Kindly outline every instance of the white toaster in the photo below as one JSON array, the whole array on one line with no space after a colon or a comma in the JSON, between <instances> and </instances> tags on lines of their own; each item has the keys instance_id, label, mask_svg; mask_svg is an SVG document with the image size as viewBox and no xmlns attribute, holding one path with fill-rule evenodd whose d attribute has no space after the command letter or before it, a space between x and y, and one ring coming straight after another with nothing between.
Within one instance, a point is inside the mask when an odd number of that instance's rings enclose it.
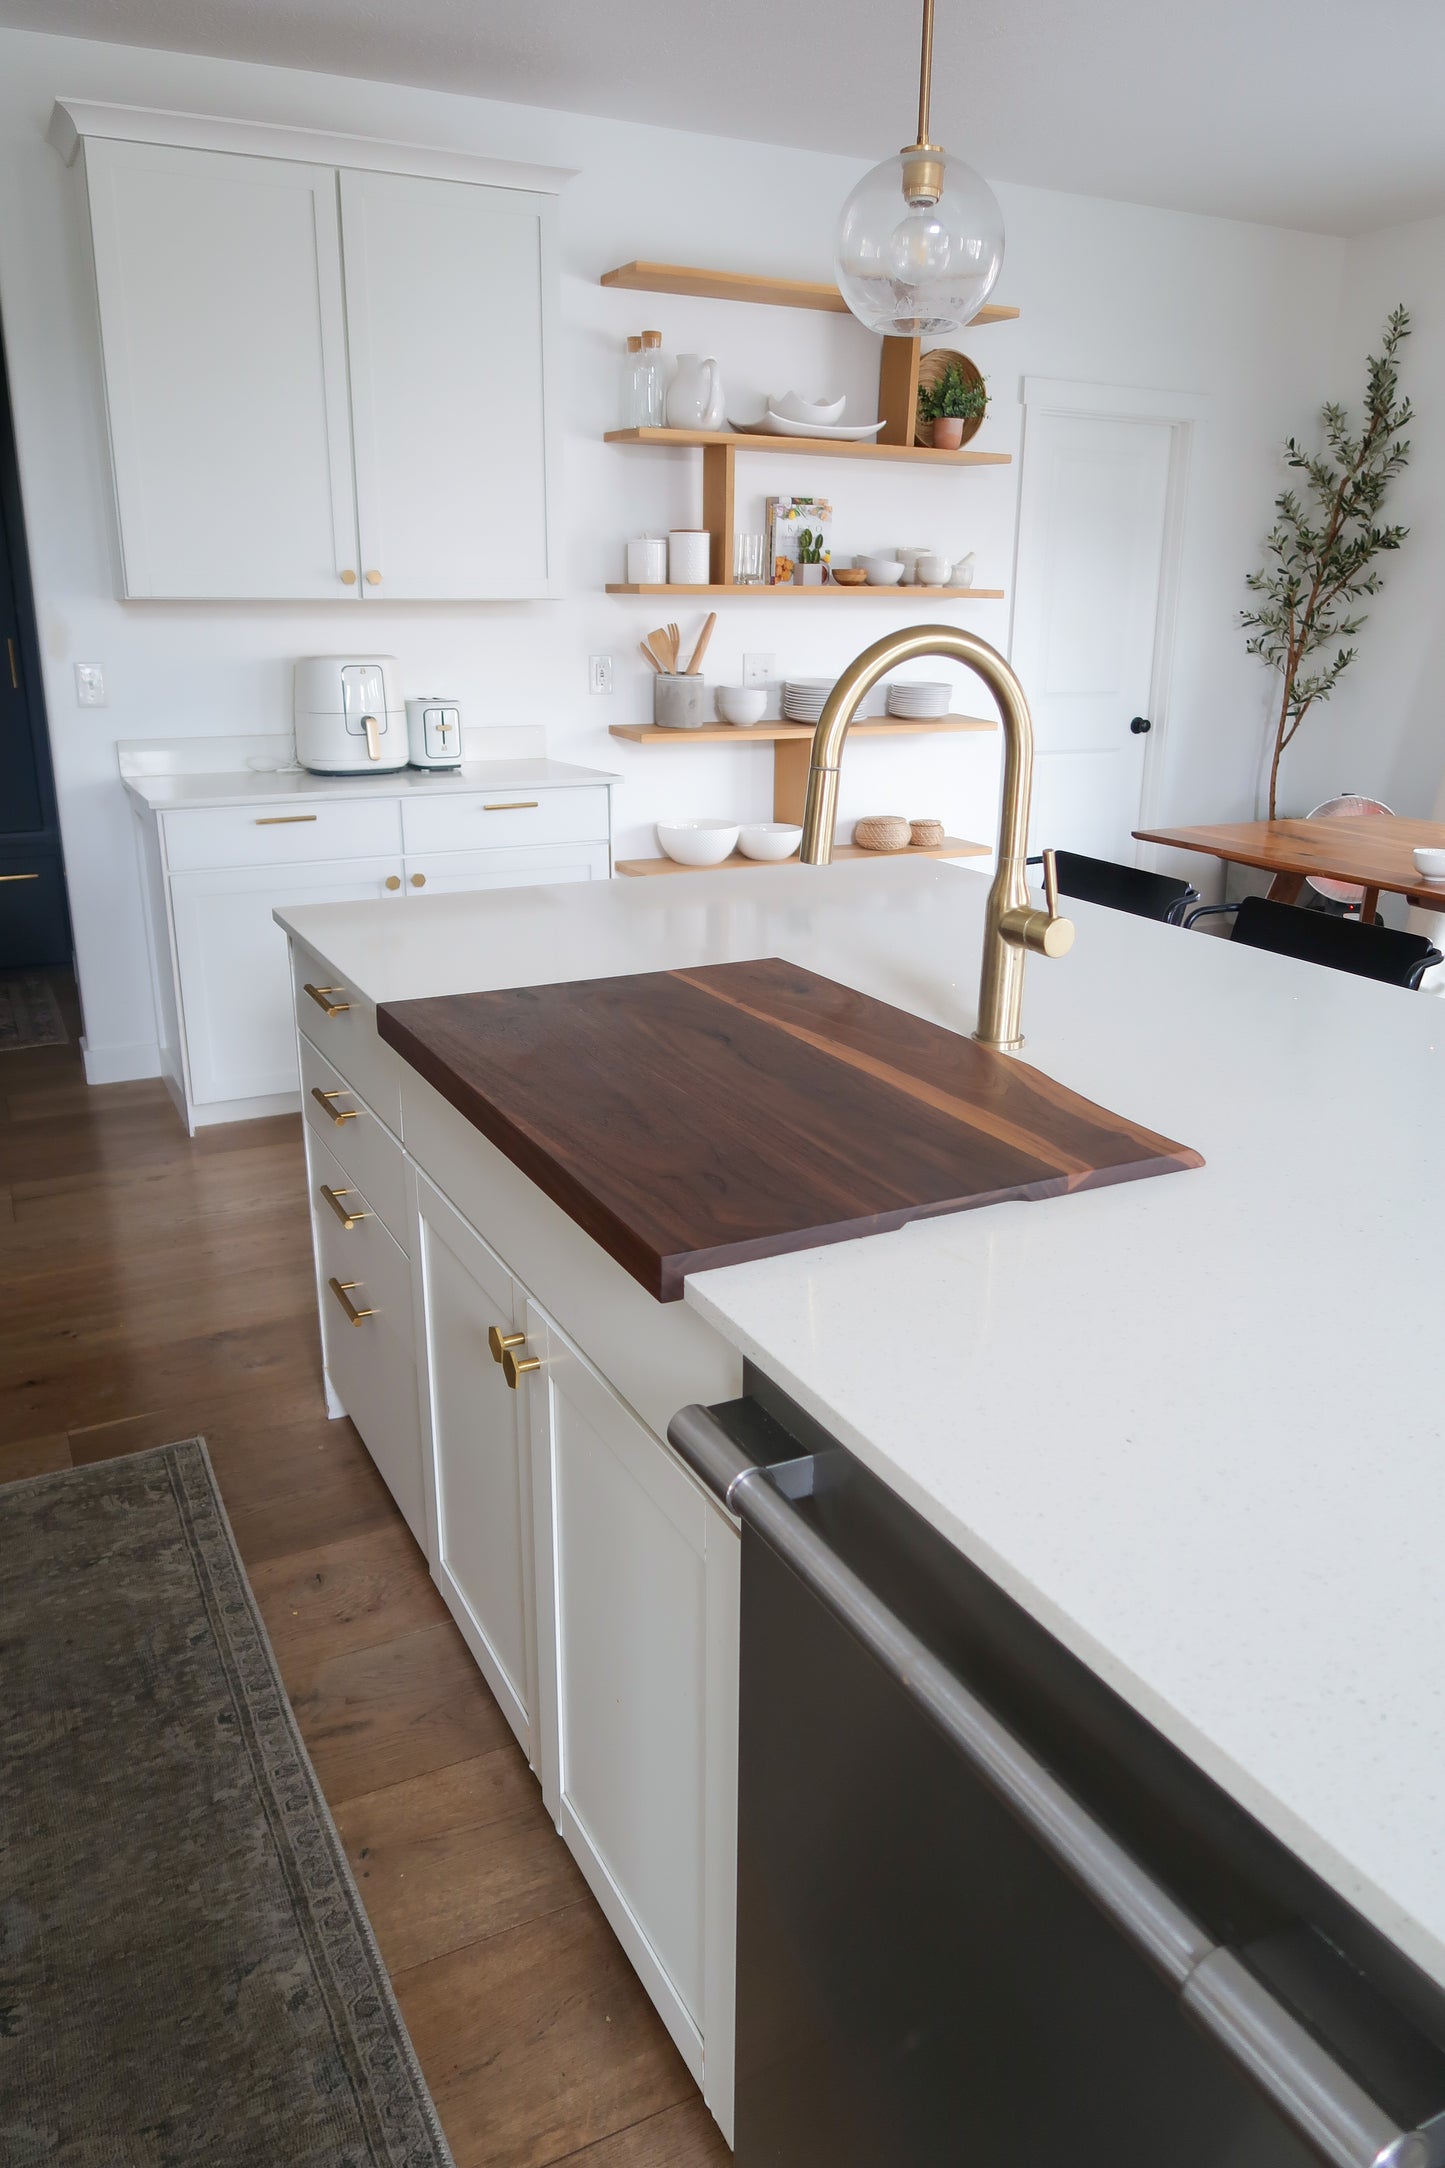
<instances>
[{"instance_id":1,"label":"white toaster","mask_svg":"<svg viewBox=\"0 0 1445 2168\"><path fill-rule=\"evenodd\" d=\"M404 768L409 761L405 704L399 690L399 669L394 656L315 656L297 660L294 675L294 720L297 761L310 771L326 774L374 773Z\"/></svg>"},{"instance_id":2,"label":"white toaster","mask_svg":"<svg viewBox=\"0 0 1445 2168\"><path fill-rule=\"evenodd\" d=\"M460 712L458 703L438 696L425 696L406 700L410 765L424 769L457 769L462 758Z\"/></svg>"}]
</instances>

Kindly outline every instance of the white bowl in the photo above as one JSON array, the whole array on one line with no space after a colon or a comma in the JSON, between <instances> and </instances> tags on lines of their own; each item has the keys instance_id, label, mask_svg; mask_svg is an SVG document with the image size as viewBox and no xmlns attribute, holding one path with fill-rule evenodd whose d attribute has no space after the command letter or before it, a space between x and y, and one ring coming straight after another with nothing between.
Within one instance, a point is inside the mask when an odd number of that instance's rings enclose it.
<instances>
[{"instance_id":1,"label":"white bowl","mask_svg":"<svg viewBox=\"0 0 1445 2168\"><path fill-rule=\"evenodd\" d=\"M830 401L808 401L794 391L789 391L780 399L772 402L773 411L788 420L798 423L828 426L840 422L846 405L846 396Z\"/></svg>"},{"instance_id":2,"label":"white bowl","mask_svg":"<svg viewBox=\"0 0 1445 2168\"><path fill-rule=\"evenodd\" d=\"M722 721L737 726L755 725L764 718L768 697L766 688L720 686L715 689L715 702L717 714Z\"/></svg>"},{"instance_id":3,"label":"white bowl","mask_svg":"<svg viewBox=\"0 0 1445 2168\"><path fill-rule=\"evenodd\" d=\"M1445 881L1445 848L1417 847L1413 851L1413 857L1416 868L1423 877L1432 881Z\"/></svg>"},{"instance_id":4,"label":"white bowl","mask_svg":"<svg viewBox=\"0 0 1445 2168\"><path fill-rule=\"evenodd\" d=\"M739 824L714 820L695 820L656 825L657 840L665 855L677 863L693 867L716 866L728 858L739 845Z\"/></svg>"},{"instance_id":5,"label":"white bowl","mask_svg":"<svg viewBox=\"0 0 1445 2168\"><path fill-rule=\"evenodd\" d=\"M745 825L739 830L738 849L744 857L761 862L780 862L792 856L799 848L802 838L802 826L784 823L757 823Z\"/></svg>"},{"instance_id":6,"label":"white bowl","mask_svg":"<svg viewBox=\"0 0 1445 2168\"><path fill-rule=\"evenodd\" d=\"M868 584L872 586L892 586L898 584L903 577L904 567L902 561L875 556L866 556L860 560L867 574Z\"/></svg>"}]
</instances>

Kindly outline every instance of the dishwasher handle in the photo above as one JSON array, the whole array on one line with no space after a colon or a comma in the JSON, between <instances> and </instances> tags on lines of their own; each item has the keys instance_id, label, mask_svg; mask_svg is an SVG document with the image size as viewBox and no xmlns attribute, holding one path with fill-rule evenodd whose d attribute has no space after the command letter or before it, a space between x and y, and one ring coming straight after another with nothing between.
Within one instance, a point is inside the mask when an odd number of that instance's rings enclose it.
<instances>
[{"instance_id":1,"label":"dishwasher handle","mask_svg":"<svg viewBox=\"0 0 1445 2168\"><path fill-rule=\"evenodd\" d=\"M1147 1961L1174 1987L1188 2016L1217 2043L1331 2168L1439 2168L1443 2157L1420 2131L1403 2131L1229 1949L1222 1947L871 1590L798 1511L707 1408L694 1404L679 1411L667 1429L670 1444L729 1510L768 1543L831 1615L857 1639Z\"/></svg>"}]
</instances>

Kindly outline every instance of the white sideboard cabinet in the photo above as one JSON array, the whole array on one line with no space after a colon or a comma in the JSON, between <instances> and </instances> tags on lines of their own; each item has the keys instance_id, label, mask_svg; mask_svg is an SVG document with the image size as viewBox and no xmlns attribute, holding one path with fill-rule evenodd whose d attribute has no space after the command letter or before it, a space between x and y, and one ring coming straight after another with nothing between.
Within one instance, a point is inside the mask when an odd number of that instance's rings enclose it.
<instances>
[{"instance_id":1,"label":"white sideboard cabinet","mask_svg":"<svg viewBox=\"0 0 1445 2168\"><path fill-rule=\"evenodd\" d=\"M137 599L454 600L544 596L554 591L556 465L547 394L556 341L555 193L568 175L295 130L67 103L56 107L51 140L82 164L88 205L124 597Z\"/></svg>"}]
</instances>

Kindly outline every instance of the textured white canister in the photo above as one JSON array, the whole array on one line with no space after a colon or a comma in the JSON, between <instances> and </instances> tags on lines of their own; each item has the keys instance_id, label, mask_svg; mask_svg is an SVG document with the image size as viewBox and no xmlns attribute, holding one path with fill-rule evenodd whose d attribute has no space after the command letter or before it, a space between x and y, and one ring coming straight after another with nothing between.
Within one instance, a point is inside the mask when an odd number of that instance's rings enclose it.
<instances>
[{"instance_id":1,"label":"textured white canister","mask_svg":"<svg viewBox=\"0 0 1445 2168\"><path fill-rule=\"evenodd\" d=\"M704 586L710 582L710 533L704 530L671 530L669 537L669 580L672 584Z\"/></svg>"},{"instance_id":2,"label":"textured white canister","mask_svg":"<svg viewBox=\"0 0 1445 2168\"><path fill-rule=\"evenodd\" d=\"M626 548L626 581L632 585L662 585L667 581L668 544L663 538L641 537L628 541Z\"/></svg>"}]
</instances>

